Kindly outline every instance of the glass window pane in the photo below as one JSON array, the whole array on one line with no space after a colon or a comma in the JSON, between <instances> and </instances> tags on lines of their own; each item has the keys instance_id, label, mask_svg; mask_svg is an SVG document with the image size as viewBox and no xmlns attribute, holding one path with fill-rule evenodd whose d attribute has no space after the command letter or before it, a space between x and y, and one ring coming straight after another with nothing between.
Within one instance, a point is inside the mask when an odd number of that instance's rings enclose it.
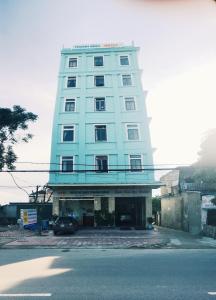
<instances>
[{"instance_id":1,"label":"glass window pane","mask_svg":"<svg viewBox=\"0 0 216 300\"><path fill-rule=\"evenodd\" d=\"M108 157L106 156L96 156L96 170L102 172L108 172Z\"/></svg>"},{"instance_id":2,"label":"glass window pane","mask_svg":"<svg viewBox=\"0 0 216 300\"><path fill-rule=\"evenodd\" d=\"M73 172L73 157L62 157L62 172Z\"/></svg>"},{"instance_id":3,"label":"glass window pane","mask_svg":"<svg viewBox=\"0 0 216 300\"><path fill-rule=\"evenodd\" d=\"M69 67L77 67L77 58L70 58L69 61Z\"/></svg>"},{"instance_id":4,"label":"glass window pane","mask_svg":"<svg viewBox=\"0 0 216 300\"><path fill-rule=\"evenodd\" d=\"M99 111L100 109L100 103L97 99L96 101L96 111Z\"/></svg>"},{"instance_id":5,"label":"glass window pane","mask_svg":"<svg viewBox=\"0 0 216 300\"><path fill-rule=\"evenodd\" d=\"M130 97L132 98L125 98L125 106L126 110L135 110L135 103L134 98Z\"/></svg>"},{"instance_id":6,"label":"glass window pane","mask_svg":"<svg viewBox=\"0 0 216 300\"><path fill-rule=\"evenodd\" d=\"M76 77L68 77L67 86L68 87L76 87Z\"/></svg>"},{"instance_id":7,"label":"glass window pane","mask_svg":"<svg viewBox=\"0 0 216 300\"><path fill-rule=\"evenodd\" d=\"M71 127L67 126L65 128L64 126L63 135L63 140L64 142L69 141L74 141L74 129L71 125Z\"/></svg>"},{"instance_id":8,"label":"glass window pane","mask_svg":"<svg viewBox=\"0 0 216 300\"><path fill-rule=\"evenodd\" d=\"M105 98L96 98L95 101L95 110L98 111L105 111Z\"/></svg>"},{"instance_id":9,"label":"glass window pane","mask_svg":"<svg viewBox=\"0 0 216 300\"><path fill-rule=\"evenodd\" d=\"M131 140L137 140L138 138L138 130L136 129L128 129L128 139Z\"/></svg>"},{"instance_id":10,"label":"glass window pane","mask_svg":"<svg viewBox=\"0 0 216 300\"><path fill-rule=\"evenodd\" d=\"M95 127L95 140L98 141L105 141L107 140L106 131L106 126L101 125L101 126L99 125Z\"/></svg>"},{"instance_id":11,"label":"glass window pane","mask_svg":"<svg viewBox=\"0 0 216 300\"><path fill-rule=\"evenodd\" d=\"M98 57L94 57L94 66L103 66L103 56L96 56Z\"/></svg>"},{"instance_id":12,"label":"glass window pane","mask_svg":"<svg viewBox=\"0 0 216 300\"><path fill-rule=\"evenodd\" d=\"M129 65L129 61L128 56L120 56L120 64L123 65Z\"/></svg>"},{"instance_id":13,"label":"glass window pane","mask_svg":"<svg viewBox=\"0 0 216 300\"><path fill-rule=\"evenodd\" d=\"M106 158L102 160L102 167L103 171L107 172L108 171L107 158Z\"/></svg>"},{"instance_id":14,"label":"glass window pane","mask_svg":"<svg viewBox=\"0 0 216 300\"><path fill-rule=\"evenodd\" d=\"M95 76L95 86L104 86L104 76Z\"/></svg>"},{"instance_id":15,"label":"glass window pane","mask_svg":"<svg viewBox=\"0 0 216 300\"><path fill-rule=\"evenodd\" d=\"M71 99L72 100L66 100L65 105L65 111L75 111L75 100Z\"/></svg>"},{"instance_id":16,"label":"glass window pane","mask_svg":"<svg viewBox=\"0 0 216 300\"><path fill-rule=\"evenodd\" d=\"M132 85L132 82L131 75L124 75L122 76L123 82L123 86L128 86Z\"/></svg>"},{"instance_id":17,"label":"glass window pane","mask_svg":"<svg viewBox=\"0 0 216 300\"><path fill-rule=\"evenodd\" d=\"M142 168L142 162L141 155L130 155L130 161L131 171L143 171L141 170Z\"/></svg>"},{"instance_id":18,"label":"glass window pane","mask_svg":"<svg viewBox=\"0 0 216 300\"><path fill-rule=\"evenodd\" d=\"M139 138L139 134L137 126L132 125L128 125L127 128L128 136L128 140L138 140Z\"/></svg>"}]
</instances>

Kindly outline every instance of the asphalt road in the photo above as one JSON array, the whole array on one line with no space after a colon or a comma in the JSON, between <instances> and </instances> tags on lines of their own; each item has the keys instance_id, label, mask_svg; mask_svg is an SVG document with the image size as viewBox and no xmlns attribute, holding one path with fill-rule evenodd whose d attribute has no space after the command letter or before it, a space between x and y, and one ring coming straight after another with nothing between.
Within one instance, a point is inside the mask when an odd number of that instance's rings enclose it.
<instances>
[{"instance_id":1,"label":"asphalt road","mask_svg":"<svg viewBox=\"0 0 216 300\"><path fill-rule=\"evenodd\" d=\"M50 249L16 249L10 250L0 249L0 299L36 299L73 299L77 300L82 299L122 299L126 300L151 299L185 299L183 300L192 299L216 299L216 250L210 250L118 250L111 249L107 250L83 249L72 250Z\"/></svg>"}]
</instances>

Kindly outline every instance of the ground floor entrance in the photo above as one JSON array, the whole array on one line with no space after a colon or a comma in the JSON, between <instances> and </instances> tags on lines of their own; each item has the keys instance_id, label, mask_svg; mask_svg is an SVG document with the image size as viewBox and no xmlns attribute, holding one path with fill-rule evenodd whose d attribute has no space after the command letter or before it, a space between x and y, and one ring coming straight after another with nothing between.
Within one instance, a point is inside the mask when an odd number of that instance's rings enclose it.
<instances>
[{"instance_id":1,"label":"ground floor entrance","mask_svg":"<svg viewBox=\"0 0 216 300\"><path fill-rule=\"evenodd\" d=\"M118 226L116 227L127 226L142 226L145 222L145 205L146 201L145 197L117 197L113 198L105 197L84 199L67 199L61 198L59 202L59 216L72 216L78 220L80 226L87 227L107 226L109 227Z\"/></svg>"},{"instance_id":2,"label":"ground floor entrance","mask_svg":"<svg viewBox=\"0 0 216 300\"><path fill-rule=\"evenodd\" d=\"M54 190L53 197L53 213L60 216L72 216L76 218L81 226L88 227L115 227L128 226L133 227L146 226L148 217L152 217L151 192L151 188L142 186L110 187L97 187L99 188L94 187L82 188L77 188L67 187Z\"/></svg>"},{"instance_id":3,"label":"ground floor entrance","mask_svg":"<svg viewBox=\"0 0 216 300\"><path fill-rule=\"evenodd\" d=\"M143 218L145 218L145 198L143 197L117 197L115 200L115 206L116 226L121 226L125 225L132 226L142 226L144 222Z\"/></svg>"},{"instance_id":4,"label":"ground floor entrance","mask_svg":"<svg viewBox=\"0 0 216 300\"><path fill-rule=\"evenodd\" d=\"M80 225L83 226L90 227L94 226L95 222L94 211L94 199L67 199L61 199L61 201L59 201L59 215L62 216L72 216L77 219Z\"/></svg>"}]
</instances>

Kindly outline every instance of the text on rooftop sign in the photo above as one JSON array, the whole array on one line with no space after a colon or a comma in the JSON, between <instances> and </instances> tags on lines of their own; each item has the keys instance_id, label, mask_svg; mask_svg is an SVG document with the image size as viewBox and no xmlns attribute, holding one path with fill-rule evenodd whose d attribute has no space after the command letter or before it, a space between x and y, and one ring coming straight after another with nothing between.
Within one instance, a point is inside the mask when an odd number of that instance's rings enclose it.
<instances>
[{"instance_id":1,"label":"text on rooftop sign","mask_svg":"<svg viewBox=\"0 0 216 300\"><path fill-rule=\"evenodd\" d=\"M88 44L80 45L76 45L72 48L107 48L118 47L122 46L122 44L114 43L108 43L104 44Z\"/></svg>"}]
</instances>

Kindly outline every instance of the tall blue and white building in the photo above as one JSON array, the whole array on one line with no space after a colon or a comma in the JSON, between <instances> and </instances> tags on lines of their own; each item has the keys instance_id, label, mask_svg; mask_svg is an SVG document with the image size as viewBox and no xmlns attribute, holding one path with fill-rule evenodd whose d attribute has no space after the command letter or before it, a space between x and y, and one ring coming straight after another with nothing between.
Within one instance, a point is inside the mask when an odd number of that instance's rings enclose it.
<instances>
[{"instance_id":1,"label":"tall blue and white building","mask_svg":"<svg viewBox=\"0 0 216 300\"><path fill-rule=\"evenodd\" d=\"M49 185L53 190L53 212L58 215L67 215L72 214L77 217L81 225L92 226L102 225L106 226L119 226L127 223L133 226L144 226L148 217L152 216L151 195L152 188L157 186L154 180L154 175L152 171L145 170L146 166L153 166L152 151L149 129L149 120L146 109L145 98L146 94L142 87L141 78L141 71L138 66L137 55L139 48L132 46L124 46L116 44L82 45L62 49L56 102L53 125L51 159L51 171Z\"/></svg>"}]
</instances>

